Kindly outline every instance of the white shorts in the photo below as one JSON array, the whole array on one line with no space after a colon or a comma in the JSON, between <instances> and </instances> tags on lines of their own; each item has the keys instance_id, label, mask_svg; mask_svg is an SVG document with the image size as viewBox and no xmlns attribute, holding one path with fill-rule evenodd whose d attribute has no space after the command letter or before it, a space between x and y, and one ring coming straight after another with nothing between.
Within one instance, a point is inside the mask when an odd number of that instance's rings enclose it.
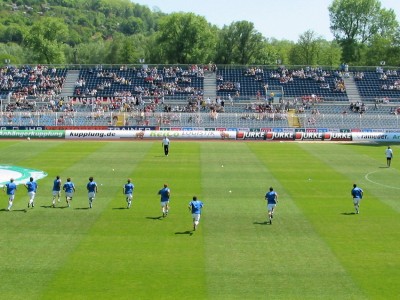
<instances>
[{"instance_id":1,"label":"white shorts","mask_svg":"<svg viewBox=\"0 0 400 300\"><path fill-rule=\"evenodd\" d=\"M125 194L125 195L128 200L132 200L133 198L133 194Z\"/></svg>"},{"instance_id":2,"label":"white shorts","mask_svg":"<svg viewBox=\"0 0 400 300\"><path fill-rule=\"evenodd\" d=\"M65 193L66 197L71 198L73 197L73 192L67 192Z\"/></svg>"},{"instance_id":3,"label":"white shorts","mask_svg":"<svg viewBox=\"0 0 400 300\"><path fill-rule=\"evenodd\" d=\"M356 205L360 203L361 199L362 198L353 198L353 203Z\"/></svg>"},{"instance_id":4,"label":"white shorts","mask_svg":"<svg viewBox=\"0 0 400 300\"><path fill-rule=\"evenodd\" d=\"M15 197L14 193L13 195L8 195L8 197L9 201L13 201Z\"/></svg>"},{"instance_id":5,"label":"white shorts","mask_svg":"<svg viewBox=\"0 0 400 300\"><path fill-rule=\"evenodd\" d=\"M275 204L268 204L267 207L268 211L270 211L274 210L275 206L277 205Z\"/></svg>"},{"instance_id":6,"label":"white shorts","mask_svg":"<svg viewBox=\"0 0 400 300\"><path fill-rule=\"evenodd\" d=\"M60 196L61 192L62 191L52 191L52 195L55 196Z\"/></svg>"},{"instance_id":7,"label":"white shorts","mask_svg":"<svg viewBox=\"0 0 400 300\"><path fill-rule=\"evenodd\" d=\"M28 192L28 195L30 199L34 199L35 195L35 192L31 191L33 192Z\"/></svg>"},{"instance_id":8,"label":"white shorts","mask_svg":"<svg viewBox=\"0 0 400 300\"><path fill-rule=\"evenodd\" d=\"M89 192L88 194L88 198L95 198L95 192Z\"/></svg>"},{"instance_id":9,"label":"white shorts","mask_svg":"<svg viewBox=\"0 0 400 300\"><path fill-rule=\"evenodd\" d=\"M164 201L162 202L161 203L161 207L164 207L168 205L169 203L169 201Z\"/></svg>"},{"instance_id":10,"label":"white shorts","mask_svg":"<svg viewBox=\"0 0 400 300\"><path fill-rule=\"evenodd\" d=\"M200 220L201 214L199 214L193 213L192 216L193 220L197 222L201 221Z\"/></svg>"}]
</instances>

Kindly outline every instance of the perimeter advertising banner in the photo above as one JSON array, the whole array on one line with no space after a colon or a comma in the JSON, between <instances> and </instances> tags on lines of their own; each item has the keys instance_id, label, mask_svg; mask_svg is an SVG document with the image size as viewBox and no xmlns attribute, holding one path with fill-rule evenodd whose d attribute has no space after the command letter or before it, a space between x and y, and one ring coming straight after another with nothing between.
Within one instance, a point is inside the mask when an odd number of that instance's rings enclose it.
<instances>
[{"instance_id":1,"label":"perimeter advertising banner","mask_svg":"<svg viewBox=\"0 0 400 300\"><path fill-rule=\"evenodd\" d=\"M65 131L63 130L0 130L0 138L7 139L18 138L18 139L22 138L37 139L64 139L65 137Z\"/></svg>"},{"instance_id":2,"label":"perimeter advertising banner","mask_svg":"<svg viewBox=\"0 0 400 300\"><path fill-rule=\"evenodd\" d=\"M302 131L290 132L275 132L273 131L263 132L239 131L237 135L237 139L250 140L256 140L279 141L352 141L352 133L340 132L306 132Z\"/></svg>"},{"instance_id":3,"label":"perimeter advertising banner","mask_svg":"<svg viewBox=\"0 0 400 300\"><path fill-rule=\"evenodd\" d=\"M236 139L236 131L206 131L194 130L190 131L186 130L138 130L121 131L109 130L66 130L65 135L65 139L92 140L110 140L108 139L117 140L126 140L163 138L165 136L176 139L208 139L221 140Z\"/></svg>"},{"instance_id":4,"label":"perimeter advertising banner","mask_svg":"<svg viewBox=\"0 0 400 300\"><path fill-rule=\"evenodd\" d=\"M367 132L369 133L363 132L352 132L353 140L353 141L360 142L364 141L385 142L400 142L400 134L399 132L395 133L383 132Z\"/></svg>"}]
</instances>

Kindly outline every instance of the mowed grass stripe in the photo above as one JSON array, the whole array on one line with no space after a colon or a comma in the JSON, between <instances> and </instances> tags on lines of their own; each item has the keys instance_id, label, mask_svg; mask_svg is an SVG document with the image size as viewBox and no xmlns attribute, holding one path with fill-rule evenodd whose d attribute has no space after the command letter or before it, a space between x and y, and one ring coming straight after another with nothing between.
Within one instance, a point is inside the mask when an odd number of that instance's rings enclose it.
<instances>
[{"instance_id":1,"label":"mowed grass stripe","mask_svg":"<svg viewBox=\"0 0 400 300\"><path fill-rule=\"evenodd\" d=\"M353 282L329 248L297 206L289 190L279 182L283 179L266 162L264 157L277 157L286 151L278 144L256 143L237 143L228 145L221 143L212 144L204 143L202 161L208 167L203 169L203 187L206 191L207 207L204 213L205 238L207 261L206 271L210 299L263 299L267 298L278 299L354 298L362 297L362 293ZM266 225L266 205L263 197L271 184L280 194L281 202L278 206L273 225ZM275 159L272 165L280 165L282 169L290 170L294 156ZM292 148L296 155L307 156L301 149Z\"/></svg>"},{"instance_id":2,"label":"mowed grass stripe","mask_svg":"<svg viewBox=\"0 0 400 300\"><path fill-rule=\"evenodd\" d=\"M387 146L355 145L333 145L332 149L320 146L315 147L314 156L330 165L332 169L342 174L349 181L344 185L337 185L337 192L334 197L326 200L332 204L332 210L323 212L323 216L327 223L317 229L324 235L328 237L332 248L353 276L368 293L370 298L397 298L400 294L400 287L397 283L400 279L400 272L398 267L400 263L398 233L400 229L398 194L397 185L399 173L394 164L389 170L386 166L384 151ZM364 198L361 204L361 215L347 215L347 212L353 212L350 190L354 181L364 189ZM364 176L372 171L377 171L375 179L377 183L386 184L395 188L390 188L367 181ZM336 215L332 214L333 208L339 211L340 207L345 214ZM313 151L311 147L301 145L309 151Z\"/></svg>"},{"instance_id":3,"label":"mowed grass stripe","mask_svg":"<svg viewBox=\"0 0 400 300\"><path fill-rule=\"evenodd\" d=\"M73 145L62 142L53 142L31 141L27 143L23 142L12 145L12 152L9 147L1 150L3 158L7 156L12 164L43 170L49 173L48 177L38 181L39 189L36 198L36 208L25 211L28 200L26 190L22 185L18 186L13 211L9 212L1 212L1 233L2 239L0 245L2 255L7 258L2 264L0 271L2 282L2 297L9 299L27 299L28 295L32 299L38 298L42 291L51 280L54 274L62 263L70 248L74 246L84 232L82 224L78 219L70 218L70 211L43 209L51 204L51 191L53 178L50 170L67 166L65 162L64 151L76 149L77 144ZM70 162L75 162L85 157L99 146L94 148L86 147L84 151L77 153L71 157ZM3 206L8 202L5 196Z\"/></svg>"},{"instance_id":4,"label":"mowed grass stripe","mask_svg":"<svg viewBox=\"0 0 400 300\"><path fill-rule=\"evenodd\" d=\"M29 162L30 158L34 158L35 156L45 152L57 146L58 143L54 143L50 142L48 143L44 143L41 141L37 141L19 140L17 141L2 141L0 144L0 150L2 154L2 160L1 164L8 165L17 165L17 167L22 160L25 163ZM36 166L35 166L35 169L41 168ZM27 167L32 167L30 166L24 166Z\"/></svg>"},{"instance_id":5,"label":"mowed grass stripe","mask_svg":"<svg viewBox=\"0 0 400 300\"><path fill-rule=\"evenodd\" d=\"M312 155L330 165L337 172L346 176L349 180L348 184L345 188L348 196L352 183L356 183L364 189L366 194L366 199L373 195L379 198L382 203L389 206L400 213L400 203L398 200L398 195L400 191L400 186L398 185L399 171L399 163L395 160L390 168L386 168L386 161L385 150L388 145L364 144L341 144L321 145L300 144L303 149L309 151ZM327 156L325 148L329 151ZM394 147L395 151L397 147ZM380 196L385 195L385 197Z\"/></svg>"},{"instance_id":6,"label":"mowed grass stripe","mask_svg":"<svg viewBox=\"0 0 400 300\"><path fill-rule=\"evenodd\" d=\"M197 284L201 282L203 266L202 256L195 253L199 249L201 254L202 235L189 235L187 231L191 228L191 219L187 210L188 196L200 191L198 157L198 147L192 143L176 143L170 156L164 157L160 143L145 143L152 147L133 163L126 162L125 173L113 195L113 199L90 230L88 235L72 255L60 277L64 278L68 274L78 274L74 278L65 282L59 280L46 297L59 296L59 290L63 291L62 298L84 299L98 297L102 298L151 299L157 298L181 299L186 297L196 288L200 299L204 297ZM172 191L171 212L167 218L160 220L160 202L157 193L165 181L169 183ZM122 209L126 205L122 192L122 186L128 176L132 177L135 186L135 198L133 206L130 210Z\"/></svg>"},{"instance_id":7,"label":"mowed grass stripe","mask_svg":"<svg viewBox=\"0 0 400 300\"><path fill-rule=\"evenodd\" d=\"M79 274L87 270L80 268L85 266L76 258L76 254L85 242L93 226L112 203L117 192L122 190L122 185L126 180L127 176L131 171L131 165L135 166L142 156L143 157L151 145L142 143L132 147L133 144L128 142L88 142L80 144L85 150L98 144L99 148L86 157L70 166L69 171L72 176L78 191L73 201L71 209L64 209L70 214L69 218L76 221L75 228L80 234L80 238L75 241L75 246L70 248L63 267L59 269L52 282L48 287L42 298L49 299L57 298L62 299L68 298L78 292L77 289L69 295L69 290L77 285L76 280L80 278ZM99 191L94 202L94 209L88 210L88 200L86 188L86 184L89 176L93 176L98 185ZM95 247L90 249L92 252L96 250ZM71 277L70 274L76 274Z\"/></svg>"},{"instance_id":8,"label":"mowed grass stripe","mask_svg":"<svg viewBox=\"0 0 400 300\"><path fill-rule=\"evenodd\" d=\"M374 151L372 146L370 156L358 152L362 147L352 147L348 145L324 144L300 144L292 146L287 144L286 152L283 148L280 157L284 160L296 153L296 159L292 161L291 171L285 170L272 159L265 158L266 162L290 192L304 215L311 223L316 231L327 243L352 279L361 289L367 298L392 298L398 296L399 292L398 284L399 272L394 266L399 264L398 247L399 243L396 237L399 227L398 214L388 207L379 202L386 197L383 193L379 198L370 193L368 185L364 186L362 180L366 171L372 166L376 166L377 162L374 158ZM365 192L360 215L353 215L354 210L350 193L354 181L363 187ZM305 150L308 154L298 155L294 147ZM307 178L313 179L308 182Z\"/></svg>"},{"instance_id":9,"label":"mowed grass stripe","mask_svg":"<svg viewBox=\"0 0 400 300\"><path fill-rule=\"evenodd\" d=\"M0 269L2 281L2 297L8 299L127 298L147 299L158 298L185 299L189 297L201 299L270 298L282 299L395 298L398 294L399 269L397 236L399 222L395 190L362 180L366 171L379 170L371 175L375 181L396 185L398 172L395 159L392 169L379 168L384 164L384 146L379 147L329 144L287 143L222 143L172 142L170 157L163 157L161 142L49 142L32 141L9 141L0 144L0 154L17 164L47 171L50 177L39 181L40 189L37 196L37 204L45 206L51 204L51 185L55 175L72 176L79 190L71 210L40 207L24 212L0 213L1 236L0 249L5 258ZM273 184L281 198L273 226L263 225L265 218L264 193ZM199 231L190 236L191 220L186 205L195 193L206 205ZM160 222L159 196L155 195L165 181L169 183L173 192L171 216ZM354 179L359 182L367 195L362 204L362 214L357 216L348 215L353 209L349 192ZM85 186L91 174L101 186L93 211L88 211ZM131 177L136 185L135 200L132 210L126 211L122 189L127 177ZM27 201L25 190L17 195L16 209L24 209ZM241 184L239 191L233 188ZM7 200L2 196L4 207Z\"/></svg>"}]
</instances>

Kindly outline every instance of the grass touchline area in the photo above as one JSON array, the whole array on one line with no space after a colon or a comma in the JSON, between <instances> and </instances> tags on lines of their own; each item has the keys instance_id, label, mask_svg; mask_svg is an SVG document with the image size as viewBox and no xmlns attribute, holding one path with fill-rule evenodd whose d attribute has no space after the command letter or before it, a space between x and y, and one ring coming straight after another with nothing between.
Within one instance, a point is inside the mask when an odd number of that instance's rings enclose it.
<instances>
[{"instance_id":1,"label":"grass touchline area","mask_svg":"<svg viewBox=\"0 0 400 300\"><path fill-rule=\"evenodd\" d=\"M0 269L2 284L1 299L188 299L335 299L393 299L399 295L400 265L398 233L400 229L398 190L399 169L396 158L388 169L384 153L386 145L317 143L222 142L172 141L169 156L165 156L159 141L115 142L18 141L3 141L0 145L2 165L12 165L46 172L48 176L37 181L39 186L35 200L35 208L27 208L28 194L22 185L18 186L12 211L6 211L7 197L3 192L0 210L0 249L3 259ZM56 208L52 208L52 185L57 174L64 183L69 176L77 188L70 207L66 208L64 192ZM271 185L280 196L272 225L268 225L265 195ZM194 232L188 205L195 195L205 204L198 229ZM166 182L171 190L170 214L162 219L159 191ZM355 214L350 192L354 182L365 191L359 215ZM94 177L99 189L92 209L88 209L86 185L90 176ZM132 207L127 209L123 187L129 177L135 185ZM392 145L395 156L399 147Z\"/></svg>"}]
</instances>

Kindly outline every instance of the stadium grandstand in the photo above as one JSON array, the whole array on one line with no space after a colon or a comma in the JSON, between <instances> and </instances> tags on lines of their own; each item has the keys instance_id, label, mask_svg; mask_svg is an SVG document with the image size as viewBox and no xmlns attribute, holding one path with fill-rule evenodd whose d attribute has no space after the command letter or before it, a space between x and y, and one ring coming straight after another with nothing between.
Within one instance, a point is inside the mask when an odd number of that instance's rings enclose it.
<instances>
[{"instance_id":1,"label":"stadium grandstand","mask_svg":"<svg viewBox=\"0 0 400 300\"><path fill-rule=\"evenodd\" d=\"M213 128L286 128L290 127L340 129L396 129L400 127L398 116L400 112L400 77L399 70L391 68L337 68L308 67L224 66L208 65L156 65L142 65L59 67L39 65L33 66L2 66L0 72L1 126L139 126Z\"/></svg>"}]
</instances>

